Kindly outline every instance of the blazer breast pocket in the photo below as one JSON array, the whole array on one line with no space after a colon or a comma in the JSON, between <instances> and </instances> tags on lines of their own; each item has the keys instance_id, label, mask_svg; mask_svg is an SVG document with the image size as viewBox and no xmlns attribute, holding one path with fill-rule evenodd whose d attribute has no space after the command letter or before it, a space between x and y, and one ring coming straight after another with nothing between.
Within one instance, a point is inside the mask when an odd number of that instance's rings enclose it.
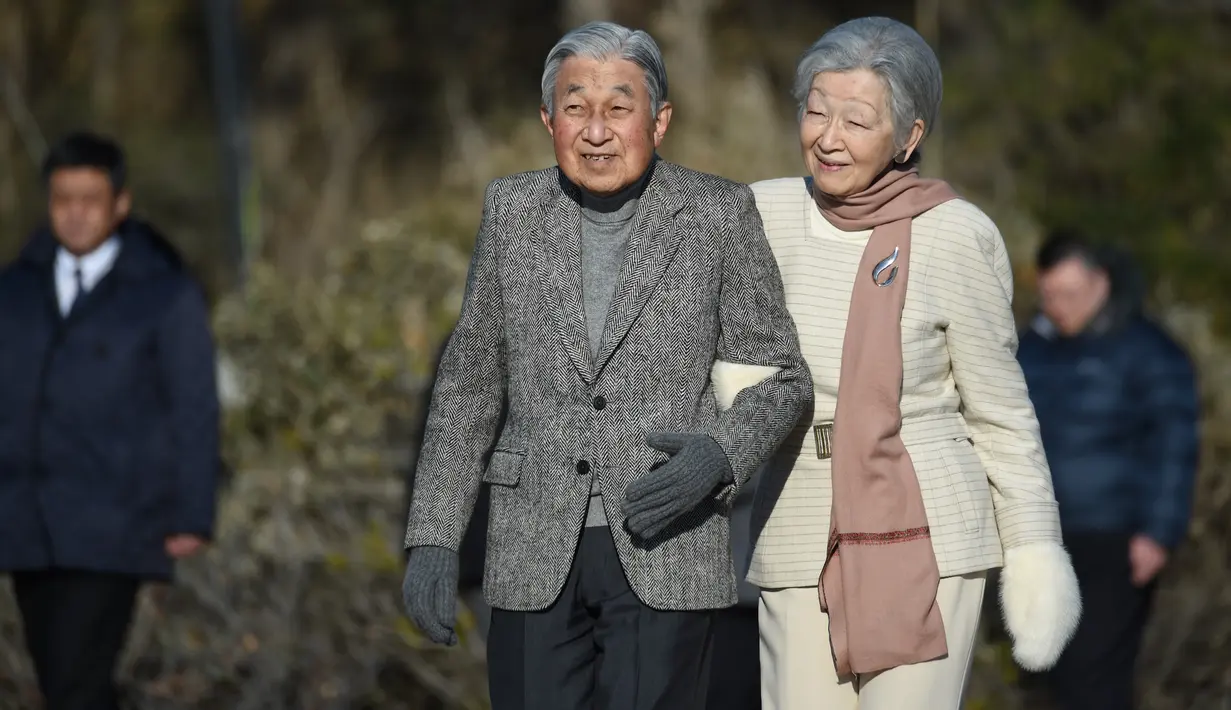
<instances>
[{"instance_id":1,"label":"blazer breast pocket","mask_svg":"<svg viewBox=\"0 0 1231 710\"><path fill-rule=\"evenodd\" d=\"M713 301L702 287L674 281L670 283L660 283L654 290L652 301L656 299L659 307L665 304L677 309L695 308L699 304Z\"/></svg>"}]
</instances>

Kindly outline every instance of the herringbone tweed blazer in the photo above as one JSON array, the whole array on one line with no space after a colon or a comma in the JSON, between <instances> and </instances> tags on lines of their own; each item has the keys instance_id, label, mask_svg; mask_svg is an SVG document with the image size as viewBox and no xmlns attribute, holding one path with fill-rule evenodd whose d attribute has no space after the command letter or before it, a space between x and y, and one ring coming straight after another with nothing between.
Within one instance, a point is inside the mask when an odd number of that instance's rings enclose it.
<instances>
[{"instance_id":1,"label":"herringbone tweed blazer","mask_svg":"<svg viewBox=\"0 0 1231 710\"><path fill-rule=\"evenodd\" d=\"M749 187L659 160L642 194L597 358L592 359L582 305L579 194L556 167L495 180L488 187L461 315L443 356L428 418L405 545L458 548L481 482L492 486L484 589L489 604L506 610L541 610L554 603L568 575L583 524L593 475L598 477L616 547L633 591L650 607L667 610L722 608L737 601L729 537L730 504L739 489L779 446L811 402L812 384L785 301L780 276ZM728 457L736 479L648 543L633 539L624 528L623 500L627 484L669 459L646 444L646 434L665 431L702 432L715 438ZM741 393L731 407L719 413L709 375L715 359L779 370L773 376ZM507 397L507 424L496 431L498 413ZM485 471L480 458L498 436Z\"/></svg>"}]
</instances>

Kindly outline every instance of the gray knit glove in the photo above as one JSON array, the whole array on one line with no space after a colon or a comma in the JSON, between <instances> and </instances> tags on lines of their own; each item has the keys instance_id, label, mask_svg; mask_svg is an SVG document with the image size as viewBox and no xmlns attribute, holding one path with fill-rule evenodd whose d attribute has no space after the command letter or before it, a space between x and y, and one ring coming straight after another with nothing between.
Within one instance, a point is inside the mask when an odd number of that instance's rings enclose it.
<instances>
[{"instance_id":1,"label":"gray knit glove","mask_svg":"<svg viewBox=\"0 0 1231 710\"><path fill-rule=\"evenodd\" d=\"M733 480L733 474L726 454L714 439L705 434L663 433L647 436L647 443L655 449L673 455L666 464L639 477L630 483L626 490L625 516L629 531L643 540L652 538L663 532L674 519L696 507L720 485Z\"/></svg>"},{"instance_id":2,"label":"gray knit glove","mask_svg":"<svg viewBox=\"0 0 1231 710\"><path fill-rule=\"evenodd\" d=\"M422 632L434 643L452 646L459 641L453 627L456 619L459 573L459 558L457 553L442 547L422 546L411 549L402 588L404 605L408 614Z\"/></svg>"}]
</instances>

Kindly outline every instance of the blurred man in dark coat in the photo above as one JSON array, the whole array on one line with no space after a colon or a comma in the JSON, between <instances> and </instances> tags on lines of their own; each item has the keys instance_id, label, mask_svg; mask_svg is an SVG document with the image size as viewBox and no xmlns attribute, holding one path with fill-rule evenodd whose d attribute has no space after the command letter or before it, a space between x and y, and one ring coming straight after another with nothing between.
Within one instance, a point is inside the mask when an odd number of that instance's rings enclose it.
<instances>
[{"instance_id":1,"label":"blurred man in dark coat","mask_svg":"<svg viewBox=\"0 0 1231 710\"><path fill-rule=\"evenodd\" d=\"M197 553L213 533L219 459L219 414L214 353L205 297L169 244L147 225L130 218L124 154L112 141L77 133L52 148L43 169L49 196L50 226L36 230L15 263L0 271L0 518L0 569L11 573L27 641L48 710L110 710L118 707L112 678L142 582L169 580L174 561Z\"/></svg>"},{"instance_id":2,"label":"blurred man in dark coat","mask_svg":"<svg viewBox=\"0 0 1231 710\"><path fill-rule=\"evenodd\" d=\"M1193 368L1184 350L1157 325L1142 314L1142 287L1133 267L1122 254L1094 248L1075 235L1058 234L1042 247L1037 258L1041 312L1021 340L1018 354L1037 414L1054 482L1064 536L1081 588L1084 611L1077 632L1047 680L1065 710L1127 710L1132 708L1133 670L1157 577L1187 533L1198 455L1198 397Z\"/></svg>"}]
</instances>

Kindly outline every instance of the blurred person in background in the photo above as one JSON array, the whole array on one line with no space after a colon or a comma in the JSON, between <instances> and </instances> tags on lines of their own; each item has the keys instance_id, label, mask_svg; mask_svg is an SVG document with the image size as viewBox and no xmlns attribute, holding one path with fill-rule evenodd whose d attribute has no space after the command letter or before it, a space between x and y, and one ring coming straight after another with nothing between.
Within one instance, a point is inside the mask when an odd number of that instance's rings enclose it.
<instances>
[{"instance_id":1,"label":"blurred person in background","mask_svg":"<svg viewBox=\"0 0 1231 710\"><path fill-rule=\"evenodd\" d=\"M1074 233L1056 233L1036 254L1040 311L1022 338L1019 356L1038 416L1060 507L1065 543L1073 559L1086 610L1072 641L1046 680L1064 710L1126 710L1133 707L1133 670L1158 576L1188 531L1199 446L1199 400L1193 367L1183 348L1142 313L1143 290L1132 264L1115 252L1094 247Z\"/></svg>"},{"instance_id":2,"label":"blurred person in background","mask_svg":"<svg viewBox=\"0 0 1231 710\"><path fill-rule=\"evenodd\" d=\"M1000 594L1015 657L1024 665L1042 670L1054 663L1074 629L1081 605L1073 570L1061 542L1060 520L1039 431L1018 361L1012 272L1000 231L978 207L956 195L946 183L918 176L919 147L939 117L943 78L936 56L917 31L889 18L862 18L832 28L805 52L795 71L800 143L808 176L763 181L752 186L779 267L815 389L814 409L762 473L753 512L755 546L748 579L760 588L762 701L770 710L959 710L971 667L988 571L1003 566Z\"/></svg>"},{"instance_id":3,"label":"blurred person in background","mask_svg":"<svg viewBox=\"0 0 1231 710\"><path fill-rule=\"evenodd\" d=\"M417 470L405 547L411 548L403 590L408 613L437 643L453 643L460 544L482 482L491 485L484 592L493 610L487 646L491 699L495 710L705 708L716 611L737 601L728 516L732 501L789 432L810 400L812 389L772 255L748 187L661 160L656 154L672 115L662 54L649 34L602 21L568 32L549 53L543 71L541 117L553 141L558 166L494 180L488 187L460 316L441 359ZM720 411L709 376L716 360L760 379Z\"/></svg>"},{"instance_id":4,"label":"blurred person in background","mask_svg":"<svg viewBox=\"0 0 1231 710\"><path fill-rule=\"evenodd\" d=\"M206 297L169 243L148 225L129 216L130 202L123 151L109 139L82 133L70 135L51 149L42 170L48 192L50 225L36 230L15 262L0 272L0 408L0 567L10 572L28 646L48 710L113 710L119 707L113 677L142 583L169 581L175 561L197 554L212 536L220 461L218 392Z\"/></svg>"}]
</instances>

